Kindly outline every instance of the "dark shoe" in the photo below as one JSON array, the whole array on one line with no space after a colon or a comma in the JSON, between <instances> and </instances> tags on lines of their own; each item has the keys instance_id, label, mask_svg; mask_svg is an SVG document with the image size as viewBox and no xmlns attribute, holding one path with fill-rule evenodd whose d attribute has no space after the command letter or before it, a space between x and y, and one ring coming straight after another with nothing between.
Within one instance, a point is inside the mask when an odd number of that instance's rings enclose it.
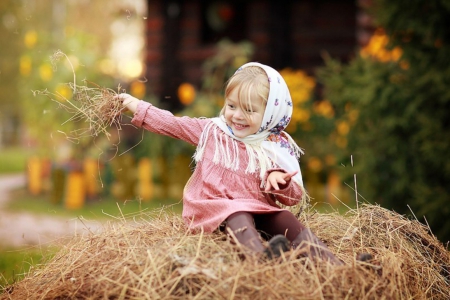
<instances>
[{"instance_id":1,"label":"dark shoe","mask_svg":"<svg viewBox=\"0 0 450 300\"><path fill-rule=\"evenodd\" d=\"M344 263L336 257L320 239L316 236L309 229L305 229L299 233L292 243L292 248L302 250L304 251L304 256L306 256L313 260L317 258L328 261L336 265L343 265Z\"/></svg>"},{"instance_id":2,"label":"dark shoe","mask_svg":"<svg viewBox=\"0 0 450 300\"><path fill-rule=\"evenodd\" d=\"M356 258L357 261L366 262L367 262L373 259L373 256L371 254L367 253L361 253L357 255Z\"/></svg>"},{"instance_id":3,"label":"dark shoe","mask_svg":"<svg viewBox=\"0 0 450 300\"><path fill-rule=\"evenodd\" d=\"M288 239L283 235L277 235L275 236L269 240L269 244L267 248L264 250L264 254L270 259L272 259L280 257L282 253L290 250L290 243Z\"/></svg>"}]
</instances>

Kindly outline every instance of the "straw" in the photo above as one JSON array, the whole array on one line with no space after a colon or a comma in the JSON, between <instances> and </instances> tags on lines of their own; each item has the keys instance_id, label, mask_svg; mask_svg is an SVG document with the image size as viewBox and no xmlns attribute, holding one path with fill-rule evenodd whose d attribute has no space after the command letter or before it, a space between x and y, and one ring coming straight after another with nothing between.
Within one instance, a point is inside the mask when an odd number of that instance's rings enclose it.
<instances>
[{"instance_id":1,"label":"straw","mask_svg":"<svg viewBox=\"0 0 450 300\"><path fill-rule=\"evenodd\" d=\"M292 250L276 261L262 261L249 257L242 259L243 250L237 245L228 240L223 233L188 233L180 216L166 211L144 212L131 216L124 217L121 221L108 223L100 233L77 237L62 245L59 253L47 262L35 268L21 281L9 287L10 292L1 295L0 299L64 299L68 298L85 299L450 299L450 254L443 244L436 239L423 224L378 206L363 204L356 210L351 210L345 215L304 212L299 219L321 238L337 256L345 262L345 266L334 266L322 261L311 261ZM357 253L371 253L375 258L369 262L358 262L355 258Z\"/></svg>"}]
</instances>

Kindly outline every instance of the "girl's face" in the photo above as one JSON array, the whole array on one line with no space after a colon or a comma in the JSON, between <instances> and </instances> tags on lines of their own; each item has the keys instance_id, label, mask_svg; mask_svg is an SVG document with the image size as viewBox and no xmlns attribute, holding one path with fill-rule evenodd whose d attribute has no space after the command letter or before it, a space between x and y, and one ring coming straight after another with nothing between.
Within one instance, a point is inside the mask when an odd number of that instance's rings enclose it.
<instances>
[{"instance_id":1,"label":"girl's face","mask_svg":"<svg viewBox=\"0 0 450 300\"><path fill-rule=\"evenodd\" d=\"M245 107L241 107L241 103L245 103L247 101L239 101L238 94L239 89L235 88L228 96L225 100L225 108L224 115L227 125L230 126L235 136L239 138L244 138L252 134L254 134L260 129L265 110L265 106L262 100L257 96L252 98Z\"/></svg>"}]
</instances>

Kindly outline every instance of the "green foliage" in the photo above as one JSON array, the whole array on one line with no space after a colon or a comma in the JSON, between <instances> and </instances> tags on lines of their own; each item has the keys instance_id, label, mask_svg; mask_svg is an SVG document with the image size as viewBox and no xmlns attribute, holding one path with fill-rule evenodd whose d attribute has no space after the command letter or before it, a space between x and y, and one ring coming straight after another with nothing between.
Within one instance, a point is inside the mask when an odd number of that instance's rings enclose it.
<instances>
[{"instance_id":1,"label":"green foliage","mask_svg":"<svg viewBox=\"0 0 450 300\"><path fill-rule=\"evenodd\" d=\"M53 249L41 249L37 248L29 249L20 249L4 248L0 247L0 295L8 285L21 280L33 267L40 263L56 251Z\"/></svg>"},{"instance_id":2,"label":"green foliage","mask_svg":"<svg viewBox=\"0 0 450 300\"><path fill-rule=\"evenodd\" d=\"M11 148L4 148L0 150L0 174L7 174L23 172L26 167L27 159L33 154L29 150L22 148L16 147Z\"/></svg>"},{"instance_id":3,"label":"green foliage","mask_svg":"<svg viewBox=\"0 0 450 300\"><path fill-rule=\"evenodd\" d=\"M101 57L97 43L94 37L84 32L73 32L64 39L58 46L60 48L52 48L53 40L50 34L43 31L35 31L29 34L35 34L38 40L37 45L23 53L21 60L30 62L30 68L28 72L22 70L22 79L21 83L22 89L23 121L27 126L32 137L39 141L38 146L42 147L46 153L55 138L59 135L61 139L66 138L62 132L66 133L83 128L88 128L89 124L70 120L71 115L58 104L61 98L52 98L41 95L35 92L47 90L51 93L62 95L69 100L73 94L67 83L75 83L79 85L89 85L111 86L113 80L95 68L97 62ZM76 143L80 143L77 147L81 148L92 142L91 140L77 140ZM68 56L58 59L54 54L59 49Z\"/></svg>"},{"instance_id":4,"label":"green foliage","mask_svg":"<svg viewBox=\"0 0 450 300\"><path fill-rule=\"evenodd\" d=\"M19 37L19 33L21 29L20 21L22 17L20 13L20 2L12 0L6 0L0 2L0 18L2 21L0 24L0 43L3 47L0 47L0 91L1 95L0 106L0 130L2 133L0 140L0 147L3 141L10 145L14 145L18 143L18 124L20 117L20 105L18 105L17 96L19 89L16 83L19 79L19 75L18 60L11 58L22 50L22 45Z\"/></svg>"},{"instance_id":5,"label":"green foliage","mask_svg":"<svg viewBox=\"0 0 450 300\"><path fill-rule=\"evenodd\" d=\"M327 59L325 67L318 74L325 87L327 97L337 108L337 118L348 119L350 108L358 111L359 115L349 134L347 149L341 153L343 159L347 159L346 166L350 166L349 157L353 156L354 168L344 168L343 172L349 177L357 173L358 189L365 198L402 213L409 214L408 204L420 220L425 217L433 232L444 242L450 240L450 224L446 221L450 216L450 208L448 204L450 197L450 162L447 157L450 146L450 122L448 116L450 109L450 91L448 87L450 80L450 29L449 23L450 5L448 1L392 1L378 0L373 11L377 24L383 28L389 38L388 49L399 47L402 53L400 60L383 61L374 56L358 56L346 66L332 59Z\"/></svg>"}]
</instances>

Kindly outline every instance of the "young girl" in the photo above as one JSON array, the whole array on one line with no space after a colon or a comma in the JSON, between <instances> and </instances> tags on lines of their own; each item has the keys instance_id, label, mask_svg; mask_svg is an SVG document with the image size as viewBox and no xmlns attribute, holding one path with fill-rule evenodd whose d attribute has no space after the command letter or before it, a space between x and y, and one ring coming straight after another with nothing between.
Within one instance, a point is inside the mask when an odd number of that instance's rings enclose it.
<instances>
[{"instance_id":1,"label":"young girl","mask_svg":"<svg viewBox=\"0 0 450 300\"><path fill-rule=\"evenodd\" d=\"M197 146L194 158L196 165L195 171L185 187L183 198L183 218L187 226L194 231L203 229L207 233L222 227L249 251L272 258L291 248L300 248L312 258L319 257L337 264L342 264L311 231L303 226L293 214L277 205L277 201L288 206L295 205L306 198L298 160L302 151L284 130L290 121L293 107L288 87L279 73L271 67L258 63L247 63L237 70L227 83L225 91L225 103L219 117L210 119L203 118L176 117L168 111L159 109L152 105L126 94L120 94L124 107L134 113L132 124L152 132L183 140ZM267 247L263 244L259 231L270 239Z\"/></svg>"}]
</instances>

